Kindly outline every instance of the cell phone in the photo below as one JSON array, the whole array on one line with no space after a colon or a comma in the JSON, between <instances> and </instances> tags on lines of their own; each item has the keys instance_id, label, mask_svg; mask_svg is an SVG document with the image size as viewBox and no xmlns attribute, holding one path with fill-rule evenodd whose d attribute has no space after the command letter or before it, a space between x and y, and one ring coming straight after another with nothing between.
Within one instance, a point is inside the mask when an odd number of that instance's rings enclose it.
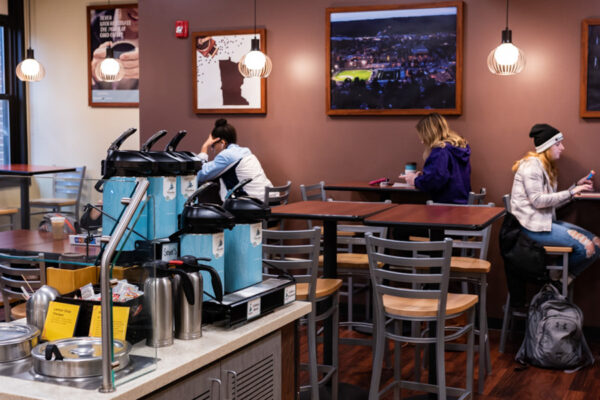
<instances>
[{"instance_id":1,"label":"cell phone","mask_svg":"<svg viewBox=\"0 0 600 400\"><path fill-rule=\"evenodd\" d=\"M380 179L373 180L369 182L369 185L376 185L383 182L388 182L389 180L389 179L384 177L382 178L378 178Z\"/></svg>"},{"instance_id":2,"label":"cell phone","mask_svg":"<svg viewBox=\"0 0 600 400\"><path fill-rule=\"evenodd\" d=\"M135 46L133 44L126 42L120 42L112 46L114 59L115 58L120 58L121 54L135 50Z\"/></svg>"}]
</instances>

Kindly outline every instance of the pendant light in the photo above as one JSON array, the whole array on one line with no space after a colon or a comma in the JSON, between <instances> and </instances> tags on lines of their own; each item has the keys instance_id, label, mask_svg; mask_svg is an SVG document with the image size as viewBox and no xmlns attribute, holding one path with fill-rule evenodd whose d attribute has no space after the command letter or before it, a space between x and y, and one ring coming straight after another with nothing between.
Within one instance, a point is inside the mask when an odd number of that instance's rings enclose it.
<instances>
[{"instance_id":1,"label":"pendant light","mask_svg":"<svg viewBox=\"0 0 600 400\"><path fill-rule=\"evenodd\" d=\"M502 43L490 52L487 59L487 64L491 73L498 75L513 75L522 71L525 65L525 58L523 52L512 43L512 32L508 27L508 0L506 0L506 28L502 32Z\"/></svg>"},{"instance_id":2,"label":"pendant light","mask_svg":"<svg viewBox=\"0 0 600 400\"><path fill-rule=\"evenodd\" d=\"M26 58L17 65L16 72L17 76L21 81L32 82L40 81L45 75L45 69L34 57L34 52L31 46L31 7L30 0L28 0L27 6L28 10L28 18L27 22L28 30L28 47L26 51Z\"/></svg>"},{"instance_id":3,"label":"pendant light","mask_svg":"<svg viewBox=\"0 0 600 400\"><path fill-rule=\"evenodd\" d=\"M124 67L120 59L114 57L113 49L110 45L106 47L106 55L104 60L96 66L95 73L96 77L101 81L106 82L113 82L120 81L124 76L125 72ZM110 5L110 0L108 0L108 5Z\"/></svg>"},{"instance_id":4,"label":"pendant light","mask_svg":"<svg viewBox=\"0 0 600 400\"><path fill-rule=\"evenodd\" d=\"M272 63L270 59L267 55L260 51L260 44L259 39L256 34L256 0L254 0L254 37L251 41L251 51L241 58L238 64L238 69L243 76L248 78L255 77L265 78L268 77L272 69Z\"/></svg>"}]
</instances>

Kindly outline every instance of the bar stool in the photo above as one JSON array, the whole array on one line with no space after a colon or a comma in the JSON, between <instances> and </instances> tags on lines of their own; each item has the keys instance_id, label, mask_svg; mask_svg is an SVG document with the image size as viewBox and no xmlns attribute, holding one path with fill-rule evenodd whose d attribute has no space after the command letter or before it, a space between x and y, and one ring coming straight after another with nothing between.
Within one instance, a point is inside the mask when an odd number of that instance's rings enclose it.
<instances>
[{"instance_id":1,"label":"bar stool","mask_svg":"<svg viewBox=\"0 0 600 400\"><path fill-rule=\"evenodd\" d=\"M296 281L296 299L312 302L312 309L307 318L307 328L309 361L308 365L300 365L309 369L310 384L301 386L299 391L310 391L312 400L319 400L319 387L330 380L332 388L331 399L338 400L338 336L339 314L339 289L343 282L339 279L324 279L318 278L318 262L320 235L319 227L309 230L286 231L270 230L263 230L263 268L269 272L264 275L268 277L280 276L282 272L292 275ZM317 349L317 330L316 323L331 317L333 322L332 353L332 365L326 365L318 364ZM319 373L324 373L323 377L319 380Z\"/></svg>"}]
</instances>

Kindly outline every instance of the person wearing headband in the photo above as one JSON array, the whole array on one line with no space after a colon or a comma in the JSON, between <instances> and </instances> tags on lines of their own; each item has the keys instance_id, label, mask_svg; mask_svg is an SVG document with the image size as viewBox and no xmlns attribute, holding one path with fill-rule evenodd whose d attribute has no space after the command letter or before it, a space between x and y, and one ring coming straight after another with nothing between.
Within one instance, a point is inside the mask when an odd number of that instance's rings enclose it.
<instances>
[{"instance_id":1,"label":"person wearing headband","mask_svg":"<svg viewBox=\"0 0 600 400\"><path fill-rule=\"evenodd\" d=\"M555 209L567 203L575 196L582 192L593 190L593 182L587 176L580 179L570 187L557 192L557 168L556 164L565 148L563 144L564 134L549 124L535 124L528 135L534 140L535 151L531 151L522 158L514 163L512 170L515 174L512 187L510 204L512 213L520 223L522 232L532 240L544 246L561 246L570 247L574 250L569 255L569 274L570 280L577 276L597 259L600 254L600 239L592 233L578 226L562 221L556 220Z\"/></svg>"}]
</instances>

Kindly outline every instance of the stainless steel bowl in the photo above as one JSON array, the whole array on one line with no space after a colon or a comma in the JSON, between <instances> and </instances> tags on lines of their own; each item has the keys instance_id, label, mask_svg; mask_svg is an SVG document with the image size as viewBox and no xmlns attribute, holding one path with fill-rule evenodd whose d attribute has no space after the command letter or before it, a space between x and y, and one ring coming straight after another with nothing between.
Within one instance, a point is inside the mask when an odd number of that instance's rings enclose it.
<instances>
[{"instance_id":1,"label":"stainless steel bowl","mask_svg":"<svg viewBox=\"0 0 600 400\"><path fill-rule=\"evenodd\" d=\"M98 376L102 374L102 349L101 338L89 337L75 337L73 338L61 339L41 344L34 348L31 353L33 361L34 371L39 374L49 376L63 378L78 378L83 377ZM118 340L114 340L114 361L119 364L113 369L116 371L126 367L129 363L129 354L131 347L127 342L123 342ZM50 345L55 345L63 358L62 360L57 359L53 356L49 361L46 357L46 348Z\"/></svg>"},{"instance_id":2,"label":"stainless steel bowl","mask_svg":"<svg viewBox=\"0 0 600 400\"><path fill-rule=\"evenodd\" d=\"M8 362L18 360L29 356L32 350L38 343L40 332L38 328L32 325L23 325L11 323L0 323L0 362Z\"/></svg>"}]
</instances>

